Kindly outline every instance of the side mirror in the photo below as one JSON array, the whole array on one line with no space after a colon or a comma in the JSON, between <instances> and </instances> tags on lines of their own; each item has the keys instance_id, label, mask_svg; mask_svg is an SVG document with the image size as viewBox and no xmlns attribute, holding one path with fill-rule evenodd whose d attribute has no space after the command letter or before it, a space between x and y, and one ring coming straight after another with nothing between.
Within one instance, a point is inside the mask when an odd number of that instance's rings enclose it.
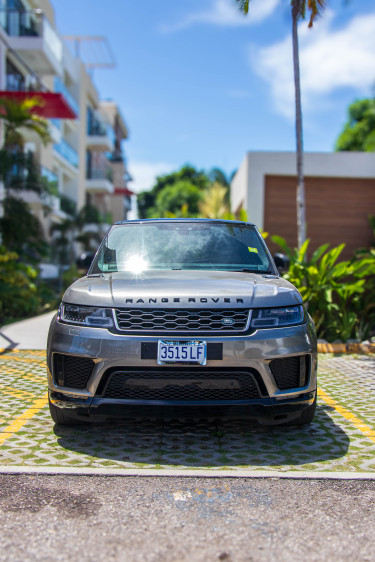
<instances>
[{"instance_id":1,"label":"side mirror","mask_svg":"<svg viewBox=\"0 0 375 562\"><path fill-rule=\"evenodd\" d=\"M278 270L281 275L285 273L289 270L290 262L289 258L284 254L280 253L276 253L273 257L276 266Z\"/></svg>"}]
</instances>

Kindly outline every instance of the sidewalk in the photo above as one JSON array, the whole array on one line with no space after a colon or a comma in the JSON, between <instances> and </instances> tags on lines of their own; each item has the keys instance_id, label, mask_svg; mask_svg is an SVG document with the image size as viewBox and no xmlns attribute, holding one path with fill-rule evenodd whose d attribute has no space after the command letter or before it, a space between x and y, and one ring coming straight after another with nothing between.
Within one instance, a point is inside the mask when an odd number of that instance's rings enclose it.
<instances>
[{"instance_id":1,"label":"sidewalk","mask_svg":"<svg viewBox=\"0 0 375 562\"><path fill-rule=\"evenodd\" d=\"M45 350L46 348L48 332L51 320L57 311L53 311L42 315L10 324L0 329L0 349Z\"/></svg>"}]
</instances>

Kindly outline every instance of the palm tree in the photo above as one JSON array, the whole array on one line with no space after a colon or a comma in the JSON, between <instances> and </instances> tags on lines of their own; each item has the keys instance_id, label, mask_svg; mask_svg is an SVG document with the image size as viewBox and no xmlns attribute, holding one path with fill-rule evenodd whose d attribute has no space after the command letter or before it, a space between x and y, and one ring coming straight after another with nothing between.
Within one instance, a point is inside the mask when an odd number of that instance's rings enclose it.
<instances>
[{"instance_id":1,"label":"palm tree","mask_svg":"<svg viewBox=\"0 0 375 562\"><path fill-rule=\"evenodd\" d=\"M36 97L32 97L19 101L7 98L0 98L0 118L3 122L5 127L4 136L4 149L12 151L22 149L24 145L24 139L20 130L27 129L36 133L45 145L52 141L48 129L48 122L34 112L36 108L40 108L43 102Z\"/></svg>"},{"instance_id":2,"label":"palm tree","mask_svg":"<svg viewBox=\"0 0 375 562\"><path fill-rule=\"evenodd\" d=\"M4 140L3 147L0 151L0 245L2 240L4 225L6 221L11 219L7 210L13 200L12 189L31 189L38 192L42 191L43 183L31 157L23 152L24 140L21 130L25 129L35 132L45 145L52 140L48 130L48 122L34 112L43 105L43 101L35 97L18 101L7 98L0 98L0 119L4 125ZM30 212L27 207L22 207L24 212L23 219L28 220Z\"/></svg>"},{"instance_id":3,"label":"palm tree","mask_svg":"<svg viewBox=\"0 0 375 562\"><path fill-rule=\"evenodd\" d=\"M308 26L311 28L316 17L320 15L324 9L326 4L326 0L291 0L292 30L293 54L294 79L295 89L295 111L296 139L297 189L297 220L298 246L300 249L306 239L305 197L304 173L303 168L303 145L302 120L300 77L298 39L298 21L305 18L307 10L310 15L310 20ZM239 9L246 15L249 10L250 0L235 0L239 5Z\"/></svg>"},{"instance_id":4,"label":"palm tree","mask_svg":"<svg viewBox=\"0 0 375 562\"><path fill-rule=\"evenodd\" d=\"M229 207L226 201L228 191L227 187L223 185L218 182L214 182L212 185L205 193L203 200L198 203L199 212L201 217L206 218L224 218L229 212Z\"/></svg>"}]
</instances>

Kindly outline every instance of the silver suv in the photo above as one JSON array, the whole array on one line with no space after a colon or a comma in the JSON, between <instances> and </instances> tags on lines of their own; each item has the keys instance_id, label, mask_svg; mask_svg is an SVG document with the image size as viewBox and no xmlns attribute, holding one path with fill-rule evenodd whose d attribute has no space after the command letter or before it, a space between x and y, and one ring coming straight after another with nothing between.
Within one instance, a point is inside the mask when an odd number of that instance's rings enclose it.
<instances>
[{"instance_id":1,"label":"silver suv","mask_svg":"<svg viewBox=\"0 0 375 562\"><path fill-rule=\"evenodd\" d=\"M50 410L53 420L60 425L110 418L170 412L178 416L205 411L206 416L226 414L251 417L263 424L307 424L313 419L316 405L317 350L315 329L296 288L281 277L259 231L253 224L234 221L202 219L154 219L119 222L112 226L100 246L87 275L70 286L50 327L47 356Z\"/></svg>"}]
</instances>

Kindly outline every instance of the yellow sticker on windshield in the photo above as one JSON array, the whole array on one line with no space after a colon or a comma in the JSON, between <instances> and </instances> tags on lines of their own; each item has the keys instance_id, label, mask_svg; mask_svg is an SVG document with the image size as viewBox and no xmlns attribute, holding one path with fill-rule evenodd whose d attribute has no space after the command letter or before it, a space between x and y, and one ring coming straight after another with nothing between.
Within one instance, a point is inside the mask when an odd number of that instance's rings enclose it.
<instances>
[{"instance_id":1,"label":"yellow sticker on windshield","mask_svg":"<svg viewBox=\"0 0 375 562\"><path fill-rule=\"evenodd\" d=\"M248 247L249 252L254 253L258 253L258 249L253 247Z\"/></svg>"}]
</instances>

